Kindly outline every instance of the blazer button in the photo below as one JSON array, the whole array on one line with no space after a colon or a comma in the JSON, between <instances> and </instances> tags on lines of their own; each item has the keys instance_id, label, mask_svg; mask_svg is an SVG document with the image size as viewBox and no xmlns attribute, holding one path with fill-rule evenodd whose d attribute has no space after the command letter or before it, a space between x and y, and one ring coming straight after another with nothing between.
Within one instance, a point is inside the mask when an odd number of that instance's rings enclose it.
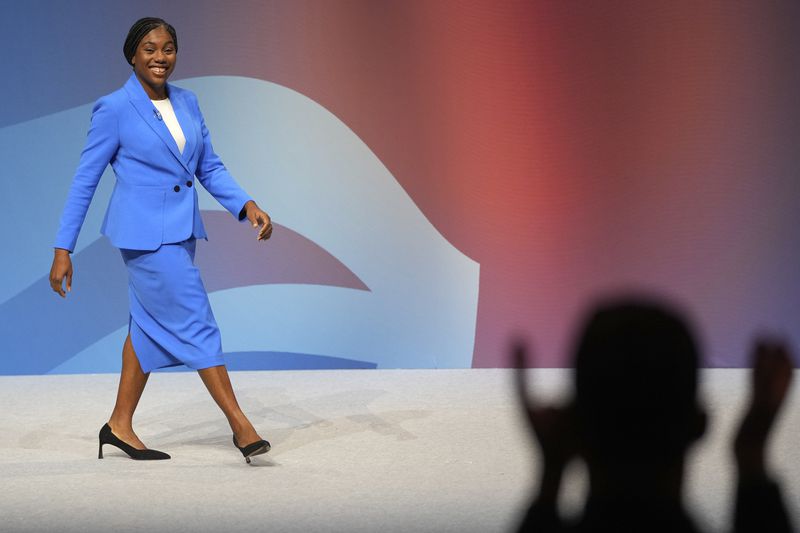
<instances>
[{"instance_id":1,"label":"blazer button","mask_svg":"<svg viewBox=\"0 0 800 533\"><path fill-rule=\"evenodd\" d=\"M175 185L173 189L175 192L179 192L180 191L180 187L179 185Z\"/></svg>"},{"instance_id":2,"label":"blazer button","mask_svg":"<svg viewBox=\"0 0 800 533\"><path fill-rule=\"evenodd\" d=\"M192 182L190 181L186 181L186 186L188 187L192 187Z\"/></svg>"}]
</instances>

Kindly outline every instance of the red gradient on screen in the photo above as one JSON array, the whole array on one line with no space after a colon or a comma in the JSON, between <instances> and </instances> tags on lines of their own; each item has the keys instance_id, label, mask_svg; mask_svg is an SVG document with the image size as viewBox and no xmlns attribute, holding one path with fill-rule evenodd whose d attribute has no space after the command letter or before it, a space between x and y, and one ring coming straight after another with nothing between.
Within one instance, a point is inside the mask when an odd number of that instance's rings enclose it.
<instances>
[{"instance_id":1,"label":"red gradient on screen","mask_svg":"<svg viewBox=\"0 0 800 533\"><path fill-rule=\"evenodd\" d=\"M521 333L534 341L538 366L565 366L577 318L592 298L618 289L635 288L662 293L683 305L697 322L707 349L709 366L746 365L744 349L760 318L785 324L787 314L800 315L800 286L797 282L798 179L786 179L797 166L798 111L793 94L798 86L793 27L780 6L678 2L402 2L277 3L255 10L202 13L202 19L238 27L257 16L263 30L237 36L233 63L217 50L221 43L182 42L187 58L181 75L228 74L251 75L290 87L314 99L342 119L377 154L436 228L455 246L482 265L474 367L507 366L506 349L511 335Z\"/></svg>"}]
</instances>

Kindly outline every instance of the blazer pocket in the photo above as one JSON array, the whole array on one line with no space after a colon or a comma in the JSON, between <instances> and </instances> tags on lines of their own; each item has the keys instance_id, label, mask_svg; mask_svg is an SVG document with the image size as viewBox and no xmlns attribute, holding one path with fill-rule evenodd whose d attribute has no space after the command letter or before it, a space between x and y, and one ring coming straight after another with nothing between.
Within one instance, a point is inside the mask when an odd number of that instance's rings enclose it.
<instances>
[{"instance_id":1,"label":"blazer pocket","mask_svg":"<svg viewBox=\"0 0 800 533\"><path fill-rule=\"evenodd\" d=\"M103 233L108 236L112 243L119 248L154 250L161 244L163 233L165 197L167 191L162 187L134 186L117 181L108 206L106 214Z\"/></svg>"}]
</instances>

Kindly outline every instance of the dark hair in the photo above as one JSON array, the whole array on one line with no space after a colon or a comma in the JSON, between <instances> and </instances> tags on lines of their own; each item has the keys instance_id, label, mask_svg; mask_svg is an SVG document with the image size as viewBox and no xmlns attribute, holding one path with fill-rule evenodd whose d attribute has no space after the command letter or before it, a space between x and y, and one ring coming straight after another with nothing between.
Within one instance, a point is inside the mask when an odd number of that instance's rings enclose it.
<instances>
[{"instance_id":1,"label":"dark hair","mask_svg":"<svg viewBox=\"0 0 800 533\"><path fill-rule=\"evenodd\" d=\"M146 17L138 20L132 25L129 31L123 47L123 52L128 64L132 65L132 59L140 42L144 36L154 29L163 26L172 38L176 52L178 49L178 44L176 32L174 27L161 18L151 17Z\"/></svg>"},{"instance_id":2,"label":"dark hair","mask_svg":"<svg viewBox=\"0 0 800 533\"><path fill-rule=\"evenodd\" d=\"M666 303L643 298L624 298L598 305L586 322L575 353L576 407L586 441L605 458L615 462L652 461L654 456L671 457L681 452L690 440L691 420L696 408L697 375L699 363L698 348L687 320Z\"/></svg>"}]
</instances>

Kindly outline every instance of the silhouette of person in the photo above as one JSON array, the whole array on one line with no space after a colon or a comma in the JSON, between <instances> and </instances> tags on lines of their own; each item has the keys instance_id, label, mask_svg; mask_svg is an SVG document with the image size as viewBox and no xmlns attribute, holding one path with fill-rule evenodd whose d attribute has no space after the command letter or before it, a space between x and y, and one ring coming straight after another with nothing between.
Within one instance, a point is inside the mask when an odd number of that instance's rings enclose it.
<instances>
[{"instance_id":1,"label":"silhouette of person","mask_svg":"<svg viewBox=\"0 0 800 533\"><path fill-rule=\"evenodd\" d=\"M682 503L686 451L704 434L707 416L697 401L698 349L688 323L664 303L642 298L626 298L605 303L591 312L574 349L575 397L563 407L535 406L527 394L526 347L520 343L514 350L517 388L543 459L539 490L520 527L520 531L696 532L700 530ZM777 485L767 476L764 459L766 440L791 382L792 366L788 352L782 345L760 342L756 348L752 398L734 442L734 454L739 474L734 522L734 531L792 531ZM556 509L563 470L575 456L585 461L589 476L589 492L582 516L574 523L564 523Z\"/></svg>"}]
</instances>

